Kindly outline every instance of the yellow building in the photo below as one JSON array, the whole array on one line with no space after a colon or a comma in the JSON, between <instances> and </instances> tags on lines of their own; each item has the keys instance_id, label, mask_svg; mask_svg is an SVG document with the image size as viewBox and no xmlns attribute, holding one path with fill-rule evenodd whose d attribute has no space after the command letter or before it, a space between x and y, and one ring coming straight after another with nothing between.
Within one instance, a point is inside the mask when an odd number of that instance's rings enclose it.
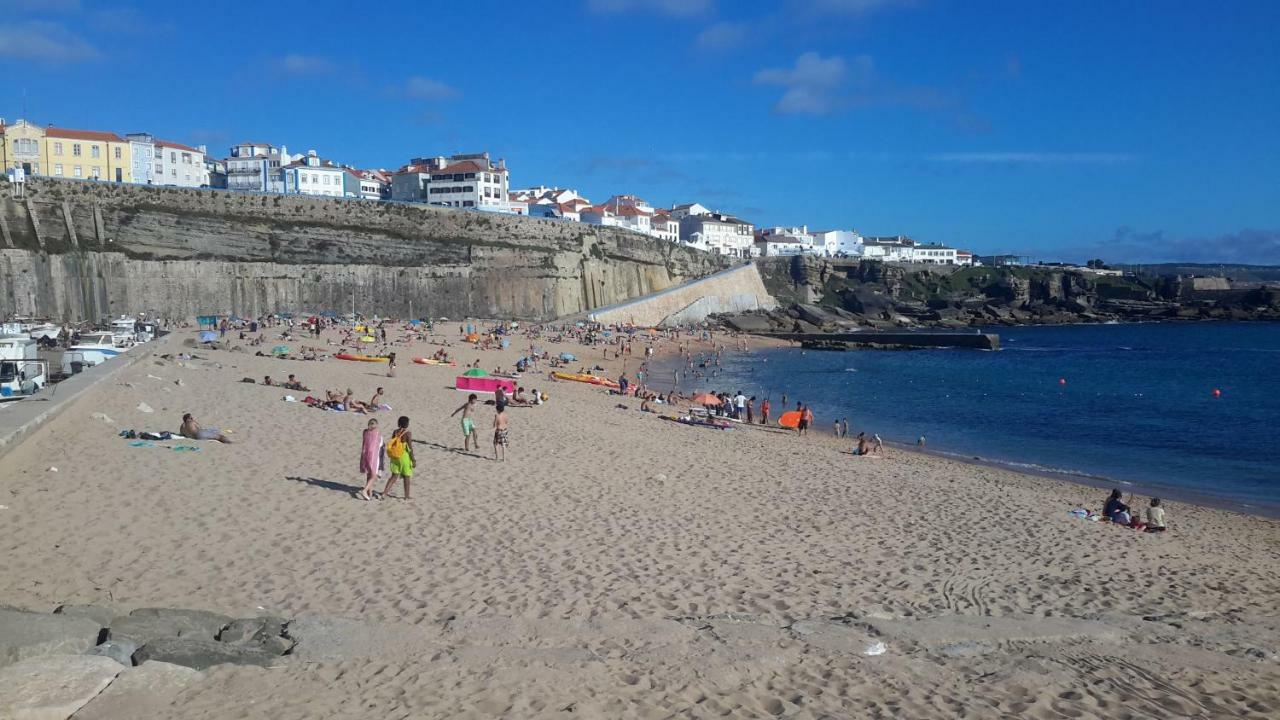
<instances>
[{"instance_id":1,"label":"yellow building","mask_svg":"<svg viewBox=\"0 0 1280 720\"><path fill-rule=\"evenodd\" d=\"M21 119L10 125L0 125L0 137L3 141L0 151L0 164L5 170L21 166L27 175L43 174L45 165L45 129Z\"/></svg>"},{"instance_id":2,"label":"yellow building","mask_svg":"<svg viewBox=\"0 0 1280 720\"><path fill-rule=\"evenodd\" d=\"M132 182L130 144L115 133L51 127L45 128L43 174L47 176L118 182Z\"/></svg>"}]
</instances>

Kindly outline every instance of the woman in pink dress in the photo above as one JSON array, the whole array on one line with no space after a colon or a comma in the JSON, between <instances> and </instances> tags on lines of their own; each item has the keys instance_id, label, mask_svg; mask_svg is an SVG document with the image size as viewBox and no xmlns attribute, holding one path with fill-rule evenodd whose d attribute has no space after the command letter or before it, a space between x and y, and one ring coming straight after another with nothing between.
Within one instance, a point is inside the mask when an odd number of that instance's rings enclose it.
<instances>
[{"instance_id":1,"label":"woman in pink dress","mask_svg":"<svg viewBox=\"0 0 1280 720\"><path fill-rule=\"evenodd\" d=\"M373 500L371 492L380 471L383 440L378 427L378 421L370 418L367 428L363 432L362 447L360 455L360 472L366 475L366 483L364 488L357 494L362 500Z\"/></svg>"}]
</instances>

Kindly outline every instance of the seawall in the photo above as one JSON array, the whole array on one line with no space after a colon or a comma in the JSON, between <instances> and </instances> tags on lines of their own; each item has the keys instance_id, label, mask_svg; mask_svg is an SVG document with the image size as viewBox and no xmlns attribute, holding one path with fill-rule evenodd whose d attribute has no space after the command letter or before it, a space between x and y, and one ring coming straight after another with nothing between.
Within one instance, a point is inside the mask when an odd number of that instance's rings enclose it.
<instances>
[{"instance_id":1,"label":"seawall","mask_svg":"<svg viewBox=\"0 0 1280 720\"><path fill-rule=\"evenodd\" d=\"M390 203L111 184L39 178L27 182L23 199L14 198L12 186L0 179L0 315L36 315L69 321L96 320L109 315L145 311L172 317L221 312L252 316L268 312L349 311L353 300L360 313L449 317L482 316L541 320L582 312L657 292L727 267L726 259L635 233L577 223Z\"/></svg>"},{"instance_id":2,"label":"seawall","mask_svg":"<svg viewBox=\"0 0 1280 720\"><path fill-rule=\"evenodd\" d=\"M608 324L631 324L645 326L676 325L703 321L708 315L720 313L739 313L757 310L769 310L777 307L776 301L770 296L754 263L748 263L644 297L591 311L587 316L593 321Z\"/></svg>"}]
</instances>

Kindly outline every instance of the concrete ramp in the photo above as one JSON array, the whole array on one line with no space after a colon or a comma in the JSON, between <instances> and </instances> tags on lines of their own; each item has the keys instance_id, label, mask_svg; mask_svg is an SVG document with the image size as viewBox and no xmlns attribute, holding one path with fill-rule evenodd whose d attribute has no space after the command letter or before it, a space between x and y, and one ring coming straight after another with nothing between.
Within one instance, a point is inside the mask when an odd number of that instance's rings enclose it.
<instances>
[{"instance_id":1,"label":"concrete ramp","mask_svg":"<svg viewBox=\"0 0 1280 720\"><path fill-rule=\"evenodd\" d=\"M748 263L636 299L595 309L586 315L592 321L607 324L631 324L641 326L668 326L699 322L712 314L775 309L778 303L767 291L755 263Z\"/></svg>"}]
</instances>

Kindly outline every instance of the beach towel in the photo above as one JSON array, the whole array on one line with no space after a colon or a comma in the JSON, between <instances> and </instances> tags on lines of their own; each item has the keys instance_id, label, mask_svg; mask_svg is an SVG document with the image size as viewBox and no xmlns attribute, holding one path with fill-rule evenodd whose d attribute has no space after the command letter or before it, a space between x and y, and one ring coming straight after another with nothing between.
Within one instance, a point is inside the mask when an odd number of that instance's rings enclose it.
<instances>
[{"instance_id":1,"label":"beach towel","mask_svg":"<svg viewBox=\"0 0 1280 720\"><path fill-rule=\"evenodd\" d=\"M363 434L359 470L360 474L366 474L371 472L376 475L380 474L383 440L380 432L375 429L366 429Z\"/></svg>"}]
</instances>

